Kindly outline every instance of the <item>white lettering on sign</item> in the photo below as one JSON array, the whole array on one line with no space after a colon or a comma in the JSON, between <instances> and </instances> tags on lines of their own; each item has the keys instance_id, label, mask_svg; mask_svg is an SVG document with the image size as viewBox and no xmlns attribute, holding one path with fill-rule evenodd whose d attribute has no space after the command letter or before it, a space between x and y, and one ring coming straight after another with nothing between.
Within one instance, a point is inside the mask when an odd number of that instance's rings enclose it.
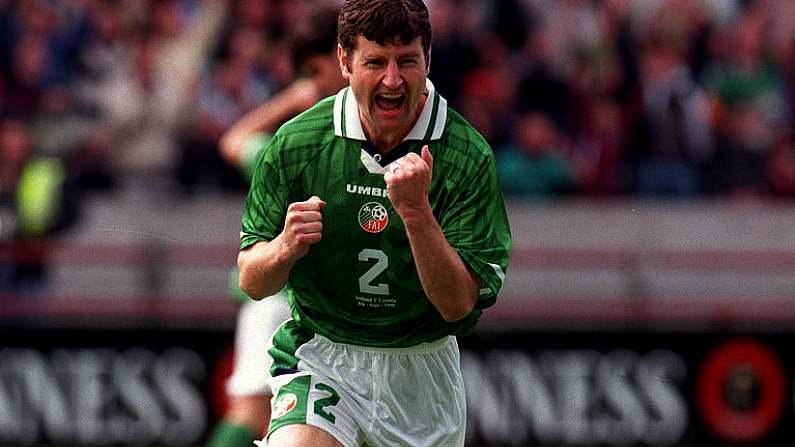
<instances>
[{"instance_id":1,"label":"white lettering on sign","mask_svg":"<svg viewBox=\"0 0 795 447\"><path fill-rule=\"evenodd\" d=\"M659 350L643 355L624 350L602 353L588 350L546 351L534 356L522 351L495 351L476 354L466 351L462 353L462 366L466 389L468 412L468 438L473 444L478 438L489 445L526 445L533 444L570 445L591 444L628 445L641 442L651 445L673 445L681 439L688 425L688 409L680 387L686 376L685 361L678 355L669 351Z\"/></svg>"},{"instance_id":2,"label":"white lettering on sign","mask_svg":"<svg viewBox=\"0 0 795 447\"><path fill-rule=\"evenodd\" d=\"M55 444L74 445L82 444L95 445L147 445L156 443L168 446L193 446L204 433L207 411L199 386L205 375L205 367L199 355L187 349L174 348L158 354L146 349L135 348L122 352L106 349L57 350L46 356L38 351L26 349L0 349L0 442L28 445L47 440Z\"/></svg>"}]
</instances>

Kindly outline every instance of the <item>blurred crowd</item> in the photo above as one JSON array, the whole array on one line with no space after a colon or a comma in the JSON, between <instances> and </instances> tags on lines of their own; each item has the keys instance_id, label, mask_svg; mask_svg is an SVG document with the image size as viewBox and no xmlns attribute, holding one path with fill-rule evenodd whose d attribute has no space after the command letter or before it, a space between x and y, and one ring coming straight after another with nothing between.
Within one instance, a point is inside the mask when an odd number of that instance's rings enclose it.
<instances>
[{"instance_id":1,"label":"blurred crowd","mask_svg":"<svg viewBox=\"0 0 795 447\"><path fill-rule=\"evenodd\" d=\"M785 0L429 0L434 32L430 78L452 106L473 123L493 146L505 194L522 200L560 196L670 198L726 197L740 200L795 196L795 138L793 132L795 97L795 3ZM33 238L67 227L77 219L83 193L113 193L127 177L166 180L175 192L189 196L245 188L239 173L218 157L218 137L239 117L270 97L299 74L291 53L290 38L306 26L306 17L322 3L337 4L338 0L0 0L0 241L12 233Z\"/></svg>"},{"instance_id":2,"label":"blurred crowd","mask_svg":"<svg viewBox=\"0 0 795 447\"><path fill-rule=\"evenodd\" d=\"M516 0L496 2L488 17L493 31L482 33L483 38L468 41L475 49L479 63L463 72L456 98L458 104L494 144L505 189L509 194L544 196L566 193L595 197L620 195L647 198L686 198L715 196L743 200L776 197L792 197L795 193L795 148L793 140L795 9L793 2L769 0L625 0L581 1ZM465 35L475 35L475 30L464 30Z\"/></svg>"},{"instance_id":3,"label":"blurred crowd","mask_svg":"<svg viewBox=\"0 0 795 447\"><path fill-rule=\"evenodd\" d=\"M429 0L435 34L430 77L455 108L476 125L496 150L506 194L533 197L563 194L689 197L705 195L754 196L795 194L795 163L792 129L795 4L773 0ZM64 167L67 179L79 189L112 190L123 175L139 172L169 177L186 193L242 187L238 174L219 158L215 149L219 136L235 120L287 84L297 73L291 58L289 37L299 31L318 0L0 0L0 194L8 194L29 157L49 157Z\"/></svg>"}]
</instances>

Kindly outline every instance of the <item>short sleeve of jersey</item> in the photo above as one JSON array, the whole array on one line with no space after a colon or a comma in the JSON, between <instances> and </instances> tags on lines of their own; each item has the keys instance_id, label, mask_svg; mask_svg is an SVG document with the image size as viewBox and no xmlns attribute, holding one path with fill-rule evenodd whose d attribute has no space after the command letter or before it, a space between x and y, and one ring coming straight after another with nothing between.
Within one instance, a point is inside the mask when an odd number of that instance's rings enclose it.
<instances>
[{"instance_id":1,"label":"short sleeve of jersey","mask_svg":"<svg viewBox=\"0 0 795 447\"><path fill-rule=\"evenodd\" d=\"M505 278L511 246L511 235L503 198L493 156L483 158L478 168L469 174L455 198L440 217L440 224L447 240L471 269L481 279L481 291L475 308L482 309L493 305Z\"/></svg>"},{"instance_id":2,"label":"short sleeve of jersey","mask_svg":"<svg viewBox=\"0 0 795 447\"><path fill-rule=\"evenodd\" d=\"M240 248L243 249L259 241L273 239L282 231L284 219L284 211L287 207L288 193L285 187L287 183L283 178L284 170L280 168L281 160L279 148L281 141L278 135L273 137L265 148L260 152L249 190L241 221L242 227Z\"/></svg>"}]
</instances>

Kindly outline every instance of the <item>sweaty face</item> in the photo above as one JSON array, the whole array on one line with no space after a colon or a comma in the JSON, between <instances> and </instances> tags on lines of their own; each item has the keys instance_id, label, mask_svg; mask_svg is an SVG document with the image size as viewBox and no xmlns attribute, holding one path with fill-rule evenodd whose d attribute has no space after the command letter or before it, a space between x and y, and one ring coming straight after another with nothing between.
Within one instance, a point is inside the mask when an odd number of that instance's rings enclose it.
<instances>
[{"instance_id":1,"label":"sweaty face","mask_svg":"<svg viewBox=\"0 0 795 447\"><path fill-rule=\"evenodd\" d=\"M348 80L359 106L359 113L365 133L376 146L384 146L388 149L400 142L413 126L424 104L424 93L428 66L424 56L420 37L406 45L389 43L383 46L360 35L357 39L357 47L348 55L340 48L339 55L344 75Z\"/></svg>"}]
</instances>

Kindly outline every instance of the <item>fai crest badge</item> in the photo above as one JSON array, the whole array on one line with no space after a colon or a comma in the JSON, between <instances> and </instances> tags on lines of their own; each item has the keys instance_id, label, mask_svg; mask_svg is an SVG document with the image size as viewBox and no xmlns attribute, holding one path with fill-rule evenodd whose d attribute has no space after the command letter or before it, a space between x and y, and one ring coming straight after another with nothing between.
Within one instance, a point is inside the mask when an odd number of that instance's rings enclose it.
<instances>
[{"instance_id":1,"label":"fai crest badge","mask_svg":"<svg viewBox=\"0 0 795 447\"><path fill-rule=\"evenodd\" d=\"M388 213L386 208L382 204L375 202L368 202L359 210L358 217L359 224L362 229L370 233L378 233L384 230L388 223Z\"/></svg>"},{"instance_id":2,"label":"fai crest badge","mask_svg":"<svg viewBox=\"0 0 795 447\"><path fill-rule=\"evenodd\" d=\"M275 403L273 411L273 418L278 418L283 416L287 414L294 409L297 405L297 395L290 393L280 396L279 398Z\"/></svg>"}]
</instances>

